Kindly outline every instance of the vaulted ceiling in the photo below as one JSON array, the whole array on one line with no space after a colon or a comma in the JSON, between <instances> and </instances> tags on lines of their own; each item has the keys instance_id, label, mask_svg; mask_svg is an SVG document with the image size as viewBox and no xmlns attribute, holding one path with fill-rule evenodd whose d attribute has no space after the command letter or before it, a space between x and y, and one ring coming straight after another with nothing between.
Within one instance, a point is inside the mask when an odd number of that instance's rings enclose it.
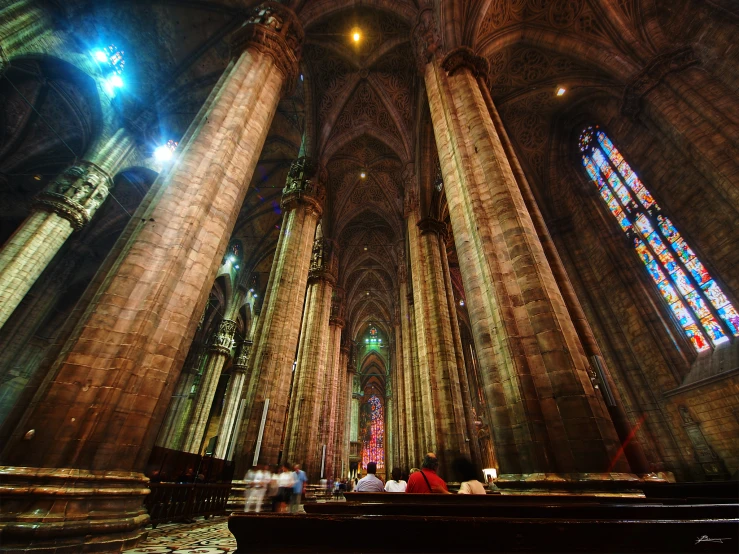
<instances>
[{"instance_id":1,"label":"vaulted ceiling","mask_svg":"<svg viewBox=\"0 0 739 554\"><path fill-rule=\"evenodd\" d=\"M598 91L620 96L624 85L653 54L678 43L681 33L697 37L706 24L682 17L695 0L433 0L286 0L302 21L307 35L301 63L302 76L295 89L282 99L233 234L244 244L243 280L258 275L260 286L265 287L281 223L280 198L289 164L297 157L304 136L311 153L326 170L328 194L322 229L340 243L340 284L346 291L348 332L353 339L372 320L390 336L397 295L397 272L404 248L403 198L412 181L431 188L435 169L418 162L423 158L435 165L436 153L420 153L432 136L422 81L415 66L410 34L420 11L431 4L441 16L440 28L445 49L466 43L489 61L488 87L532 184L543 189L547 179L552 123L562 112ZM114 43L125 50L127 89L117 106L128 118L150 107L157 114L148 121L146 156L157 143L182 136L230 61L229 38L257 0L130 0L74 3L83 7L75 12L60 2L53 3L69 16L70 40L82 55L95 45ZM33 60L17 61L9 80L0 84L0 95L4 101L0 130L0 196L3 200L0 218L6 236L27 212L30 197L45 183L32 179L36 173L53 174L72 159L66 156L60 137L74 149L83 151L96 127L98 102L82 75ZM452 240L447 245L456 295L464 298ZM428 192L426 207L445 219L443 193ZM715 66L725 65L707 39L702 48ZM39 114L56 123L53 131L41 129ZM552 94L558 85L571 91L561 99ZM22 168L23 177L12 176L11 166ZM125 195L125 185L112 192Z\"/></svg>"}]
</instances>

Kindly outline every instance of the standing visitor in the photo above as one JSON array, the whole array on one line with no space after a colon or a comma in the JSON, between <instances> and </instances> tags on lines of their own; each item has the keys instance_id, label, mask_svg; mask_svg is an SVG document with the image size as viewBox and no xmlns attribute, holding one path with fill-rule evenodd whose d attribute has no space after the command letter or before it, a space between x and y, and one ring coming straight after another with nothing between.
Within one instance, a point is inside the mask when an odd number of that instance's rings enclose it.
<instances>
[{"instance_id":1,"label":"standing visitor","mask_svg":"<svg viewBox=\"0 0 739 554\"><path fill-rule=\"evenodd\" d=\"M291 502L293 488L295 483L294 474L289 469L288 465L283 465L280 473L278 479L279 492L278 494L279 498L278 509L277 511L282 512L286 511L287 504Z\"/></svg>"},{"instance_id":2,"label":"standing visitor","mask_svg":"<svg viewBox=\"0 0 739 554\"><path fill-rule=\"evenodd\" d=\"M290 500L290 513L297 513L302 502L302 497L305 491L305 486L308 480L305 472L301 470L301 466L297 463L294 467L294 481L291 499Z\"/></svg>"},{"instance_id":3,"label":"standing visitor","mask_svg":"<svg viewBox=\"0 0 739 554\"><path fill-rule=\"evenodd\" d=\"M263 502L270 480L270 473L257 466L255 471L251 470L247 475L247 483L249 487L245 511L250 513L252 505L257 513L261 512ZM251 476L249 480L249 473Z\"/></svg>"}]
</instances>

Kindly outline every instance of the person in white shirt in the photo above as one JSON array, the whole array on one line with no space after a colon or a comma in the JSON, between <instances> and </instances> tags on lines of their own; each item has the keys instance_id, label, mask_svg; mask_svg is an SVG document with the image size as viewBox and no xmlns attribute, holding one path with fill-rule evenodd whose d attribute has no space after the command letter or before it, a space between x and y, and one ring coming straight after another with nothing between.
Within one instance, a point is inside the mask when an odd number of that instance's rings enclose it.
<instances>
[{"instance_id":1,"label":"person in white shirt","mask_svg":"<svg viewBox=\"0 0 739 554\"><path fill-rule=\"evenodd\" d=\"M248 471L246 478L248 490L245 512L251 512L252 505L257 513L261 511L262 506L265 494L271 477L271 474L258 466Z\"/></svg>"},{"instance_id":2,"label":"person in white shirt","mask_svg":"<svg viewBox=\"0 0 739 554\"><path fill-rule=\"evenodd\" d=\"M294 474L287 465L283 465L282 470L278 477L278 484L279 488L278 497L279 495L278 511L282 512L286 511L286 507L291 499L295 482Z\"/></svg>"},{"instance_id":3,"label":"person in white shirt","mask_svg":"<svg viewBox=\"0 0 739 554\"><path fill-rule=\"evenodd\" d=\"M392 478L386 482L384 490L387 492L397 492L402 493L406 491L407 484L405 480L401 480L401 472L400 468L396 467L391 471Z\"/></svg>"},{"instance_id":4,"label":"person in white shirt","mask_svg":"<svg viewBox=\"0 0 739 554\"><path fill-rule=\"evenodd\" d=\"M355 489L355 492L384 492L384 486L382 481L376 477L376 462L369 462L367 465L367 475L363 478L359 480Z\"/></svg>"}]
</instances>

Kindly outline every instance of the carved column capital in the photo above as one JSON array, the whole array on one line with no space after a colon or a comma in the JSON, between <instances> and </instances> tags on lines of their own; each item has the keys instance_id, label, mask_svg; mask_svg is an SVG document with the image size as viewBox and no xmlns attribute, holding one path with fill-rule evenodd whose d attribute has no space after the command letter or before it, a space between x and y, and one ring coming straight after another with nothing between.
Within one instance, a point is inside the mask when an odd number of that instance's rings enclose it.
<instances>
[{"instance_id":1,"label":"carved column capital","mask_svg":"<svg viewBox=\"0 0 739 554\"><path fill-rule=\"evenodd\" d=\"M486 78L489 71L489 62L483 57L476 55L472 49L463 46L455 49L448 53L442 61L441 66L450 76L460 70L465 68L470 70L475 77L479 77Z\"/></svg>"},{"instance_id":2,"label":"carved column capital","mask_svg":"<svg viewBox=\"0 0 739 554\"><path fill-rule=\"evenodd\" d=\"M309 283L320 280L335 284L338 276L338 258L337 254L338 246L335 240L322 237L315 239L310 263L308 281Z\"/></svg>"},{"instance_id":3,"label":"carved column capital","mask_svg":"<svg viewBox=\"0 0 739 554\"><path fill-rule=\"evenodd\" d=\"M240 353L234 363L234 371L238 371L242 372L246 371L247 364L251 351L253 343L252 341L247 339L243 341Z\"/></svg>"},{"instance_id":4,"label":"carved column capital","mask_svg":"<svg viewBox=\"0 0 739 554\"><path fill-rule=\"evenodd\" d=\"M636 74L626 86L622 102L621 113L633 119L638 115L641 109L641 100L645 94L657 87L667 74L683 70L688 67L699 63L699 60L692 47L686 46L656 56L640 71Z\"/></svg>"},{"instance_id":5,"label":"carved column capital","mask_svg":"<svg viewBox=\"0 0 739 554\"><path fill-rule=\"evenodd\" d=\"M291 165L282 194L282 210L287 211L293 209L301 204L306 205L320 217L322 215L326 192L323 184L325 180L324 171L309 157L300 157Z\"/></svg>"},{"instance_id":6,"label":"carved column capital","mask_svg":"<svg viewBox=\"0 0 739 554\"><path fill-rule=\"evenodd\" d=\"M431 234L435 234L444 238L448 235L448 230L446 224L442 221L429 217L427 217L420 220L417 225L421 235Z\"/></svg>"},{"instance_id":7,"label":"carved column capital","mask_svg":"<svg viewBox=\"0 0 739 554\"><path fill-rule=\"evenodd\" d=\"M299 74L299 61L304 40L304 32L301 24L295 13L285 6L273 1L266 1L253 8L252 14L232 36L231 42L232 52L239 54L247 48L251 47L271 57L276 65L285 76L285 90L290 90L296 82Z\"/></svg>"},{"instance_id":8,"label":"carved column capital","mask_svg":"<svg viewBox=\"0 0 739 554\"><path fill-rule=\"evenodd\" d=\"M210 350L212 352L226 355L230 354L232 343L236 328L236 322L229 319L223 319L220 323L218 329L214 334L211 341Z\"/></svg>"},{"instance_id":9,"label":"carved column capital","mask_svg":"<svg viewBox=\"0 0 739 554\"><path fill-rule=\"evenodd\" d=\"M81 229L89 222L108 195L113 183L109 174L92 162L82 161L65 170L36 197L33 204L34 208L53 212L68 220L75 230Z\"/></svg>"},{"instance_id":10,"label":"carved column capital","mask_svg":"<svg viewBox=\"0 0 739 554\"><path fill-rule=\"evenodd\" d=\"M442 47L442 41L437 22L432 8L428 8L421 11L418 17L417 22L412 31L412 45L418 72L423 75L426 66L431 61L433 57Z\"/></svg>"}]
</instances>

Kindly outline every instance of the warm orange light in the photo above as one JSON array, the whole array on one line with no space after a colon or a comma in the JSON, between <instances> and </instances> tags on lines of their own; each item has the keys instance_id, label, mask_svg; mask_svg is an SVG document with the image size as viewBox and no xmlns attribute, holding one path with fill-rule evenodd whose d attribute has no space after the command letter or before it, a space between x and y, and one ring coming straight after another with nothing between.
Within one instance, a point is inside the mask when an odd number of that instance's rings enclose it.
<instances>
[{"instance_id":1,"label":"warm orange light","mask_svg":"<svg viewBox=\"0 0 739 554\"><path fill-rule=\"evenodd\" d=\"M352 37L354 41L355 42L359 42L361 38L361 35L359 31L355 30L353 33Z\"/></svg>"},{"instance_id":2,"label":"warm orange light","mask_svg":"<svg viewBox=\"0 0 739 554\"><path fill-rule=\"evenodd\" d=\"M557 89L556 94L558 96L562 96L566 93L566 89L562 87L561 87Z\"/></svg>"}]
</instances>

